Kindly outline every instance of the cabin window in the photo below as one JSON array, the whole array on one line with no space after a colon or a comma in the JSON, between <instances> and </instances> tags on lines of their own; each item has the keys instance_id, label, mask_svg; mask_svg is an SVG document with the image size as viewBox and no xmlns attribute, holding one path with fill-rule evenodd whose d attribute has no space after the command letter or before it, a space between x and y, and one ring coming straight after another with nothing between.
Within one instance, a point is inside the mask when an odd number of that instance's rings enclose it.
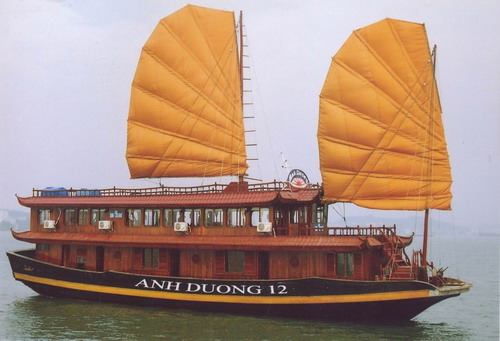
<instances>
[{"instance_id":1,"label":"cabin window","mask_svg":"<svg viewBox=\"0 0 500 341\"><path fill-rule=\"evenodd\" d=\"M74 209L66 209L65 212L65 225L69 226L73 226L76 225L76 210Z\"/></svg>"},{"instance_id":2,"label":"cabin window","mask_svg":"<svg viewBox=\"0 0 500 341\"><path fill-rule=\"evenodd\" d=\"M50 244L36 244L36 251L38 251L45 252L50 250Z\"/></svg>"},{"instance_id":3,"label":"cabin window","mask_svg":"<svg viewBox=\"0 0 500 341\"><path fill-rule=\"evenodd\" d=\"M164 212L164 225L165 227L169 227L173 226L173 223L176 222L180 221L181 210L179 209L165 209Z\"/></svg>"},{"instance_id":4,"label":"cabin window","mask_svg":"<svg viewBox=\"0 0 500 341\"><path fill-rule=\"evenodd\" d=\"M87 249L82 248L78 248L76 254L76 260L77 268L80 269L85 269L85 265L87 261Z\"/></svg>"},{"instance_id":5,"label":"cabin window","mask_svg":"<svg viewBox=\"0 0 500 341\"><path fill-rule=\"evenodd\" d=\"M336 256L336 275L340 277L352 277L353 273L353 253L337 253Z\"/></svg>"},{"instance_id":6,"label":"cabin window","mask_svg":"<svg viewBox=\"0 0 500 341\"><path fill-rule=\"evenodd\" d=\"M223 222L223 209L205 209L205 226L222 226Z\"/></svg>"},{"instance_id":7,"label":"cabin window","mask_svg":"<svg viewBox=\"0 0 500 341\"><path fill-rule=\"evenodd\" d=\"M78 212L78 225L87 225L89 220L89 210L87 209L79 209Z\"/></svg>"},{"instance_id":8,"label":"cabin window","mask_svg":"<svg viewBox=\"0 0 500 341\"><path fill-rule=\"evenodd\" d=\"M160 222L160 209L146 209L145 212L144 225L147 226L159 226Z\"/></svg>"},{"instance_id":9,"label":"cabin window","mask_svg":"<svg viewBox=\"0 0 500 341\"><path fill-rule=\"evenodd\" d=\"M190 225L191 226L200 226L201 224L201 209L186 209L184 212L184 221Z\"/></svg>"},{"instance_id":10,"label":"cabin window","mask_svg":"<svg viewBox=\"0 0 500 341\"><path fill-rule=\"evenodd\" d=\"M172 214L172 209L165 209L164 212L164 226L168 227L173 225Z\"/></svg>"},{"instance_id":11,"label":"cabin window","mask_svg":"<svg viewBox=\"0 0 500 341\"><path fill-rule=\"evenodd\" d=\"M227 251L226 254L226 258L225 262L226 266L226 272L231 273L243 273L245 269L245 251Z\"/></svg>"},{"instance_id":12,"label":"cabin window","mask_svg":"<svg viewBox=\"0 0 500 341\"><path fill-rule=\"evenodd\" d=\"M143 250L143 267L146 268L158 268L159 266L159 253L160 253L158 248L146 248L144 249Z\"/></svg>"},{"instance_id":13,"label":"cabin window","mask_svg":"<svg viewBox=\"0 0 500 341\"><path fill-rule=\"evenodd\" d=\"M269 222L269 208L257 208L255 207L251 209L251 225L253 226L257 226L259 222Z\"/></svg>"},{"instance_id":14,"label":"cabin window","mask_svg":"<svg viewBox=\"0 0 500 341\"><path fill-rule=\"evenodd\" d=\"M128 209L128 226L141 226L141 209Z\"/></svg>"},{"instance_id":15,"label":"cabin window","mask_svg":"<svg viewBox=\"0 0 500 341\"><path fill-rule=\"evenodd\" d=\"M105 217L106 209L91 209L91 224L94 226L98 226L99 221L105 220Z\"/></svg>"},{"instance_id":16,"label":"cabin window","mask_svg":"<svg viewBox=\"0 0 500 341\"><path fill-rule=\"evenodd\" d=\"M307 206L303 206L301 207L297 207L290 211L290 222L293 224L303 224L307 223Z\"/></svg>"},{"instance_id":17,"label":"cabin window","mask_svg":"<svg viewBox=\"0 0 500 341\"><path fill-rule=\"evenodd\" d=\"M228 226L240 227L245 226L245 209L239 208L231 208L229 209L228 210Z\"/></svg>"},{"instance_id":18,"label":"cabin window","mask_svg":"<svg viewBox=\"0 0 500 341\"><path fill-rule=\"evenodd\" d=\"M50 220L50 210L48 209L39 209L38 212L39 223L40 225L44 225L44 221L46 220Z\"/></svg>"},{"instance_id":19,"label":"cabin window","mask_svg":"<svg viewBox=\"0 0 500 341\"><path fill-rule=\"evenodd\" d=\"M327 224L328 210L328 206L327 204L323 205L313 204L313 223L315 227L325 227Z\"/></svg>"}]
</instances>

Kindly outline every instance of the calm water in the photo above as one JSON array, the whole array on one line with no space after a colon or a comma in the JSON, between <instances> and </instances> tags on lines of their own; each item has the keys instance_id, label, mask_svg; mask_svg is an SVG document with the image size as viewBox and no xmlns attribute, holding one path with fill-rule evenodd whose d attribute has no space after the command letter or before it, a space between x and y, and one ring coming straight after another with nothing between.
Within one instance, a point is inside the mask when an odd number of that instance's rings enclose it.
<instances>
[{"instance_id":1,"label":"calm water","mask_svg":"<svg viewBox=\"0 0 500 341\"><path fill-rule=\"evenodd\" d=\"M459 274L462 279L474 282L474 287L467 293L434 306L407 323L392 325L377 325L346 323L333 323L246 317L105 304L90 302L44 298L38 295L12 278L5 251L26 248L30 245L13 240L9 232L0 232L0 340L7 340L496 340L499 340L499 238L476 237L470 238L440 239L441 249L432 243L432 259L451 266L445 274L452 277Z\"/></svg>"}]
</instances>

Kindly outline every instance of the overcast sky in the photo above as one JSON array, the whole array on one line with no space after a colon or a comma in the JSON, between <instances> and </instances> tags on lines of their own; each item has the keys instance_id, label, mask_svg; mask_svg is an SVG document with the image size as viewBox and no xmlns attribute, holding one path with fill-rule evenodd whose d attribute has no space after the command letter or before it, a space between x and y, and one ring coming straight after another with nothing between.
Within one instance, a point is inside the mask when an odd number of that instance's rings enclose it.
<instances>
[{"instance_id":1,"label":"overcast sky","mask_svg":"<svg viewBox=\"0 0 500 341\"><path fill-rule=\"evenodd\" d=\"M387 17L425 23L431 44L438 44L437 73L453 176L453 211L441 213L444 219L482 231L497 229L500 218L500 46L498 39L500 28L500 1L313 1L228 0L224 1L197 1L192 4L239 12L243 9L248 36L255 120L259 153L249 150L249 156L259 156L259 165L253 163L249 175L266 180L284 179L286 175L281 166L280 152L284 153L292 167L304 170L313 182L321 182L316 137L319 96L331 59L353 30ZM146 180L130 180L125 158L126 124L131 84L141 48L160 19L186 5L185 1L28 1L2 0L0 4L0 78L0 196L0 209L20 209L14 195L29 196L32 189L53 186L80 188L155 186ZM164 179L163 183L169 185L185 182ZM348 213L358 214L359 210L348 206ZM231 179L214 179L225 184Z\"/></svg>"}]
</instances>

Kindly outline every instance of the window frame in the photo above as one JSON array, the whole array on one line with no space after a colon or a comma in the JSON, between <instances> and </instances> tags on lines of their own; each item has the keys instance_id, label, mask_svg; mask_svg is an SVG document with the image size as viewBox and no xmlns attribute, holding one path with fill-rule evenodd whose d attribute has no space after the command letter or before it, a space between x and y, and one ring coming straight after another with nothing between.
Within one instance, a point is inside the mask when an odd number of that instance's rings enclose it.
<instances>
[{"instance_id":1,"label":"window frame","mask_svg":"<svg viewBox=\"0 0 500 341\"><path fill-rule=\"evenodd\" d=\"M91 225L96 226L98 226L99 222L100 221L105 220L106 209L100 208L92 208L90 211L90 221Z\"/></svg>"},{"instance_id":2,"label":"window frame","mask_svg":"<svg viewBox=\"0 0 500 341\"><path fill-rule=\"evenodd\" d=\"M227 225L233 227L244 227L246 222L246 209L244 208L229 208L227 211ZM234 221L232 220L236 220L236 222L232 222ZM233 218L233 213L234 215L234 219Z\"/></svg>"},{"instance_id":3,"label":"window frame","mask_svg":"<svg viewBox=\"0 0 500 341\"><path fill-rule=\"evenodd\" d=\"M48 220L50 220L51 214L51 210L49 209L38 209L38 223L43 226L45 221Z\"/></svg>"},{"instance_id":4,"label":"window frame","mask_svg":"<svg viewBox=\"0 0 500 341\"><path fill-rule=\"evenodd\" d=\"M260 222L271 222L270 217L270 208L268 207L252 207L251 210L251 216L250 223L252 227L256 227ZM255 213L258 212L257 219L258 219L256 223L254 225L254 221ZM266 219L262 218L266 217Z\"/></svg>"},{"instance_id":5,"label":"window frame","mask_svg":"<svg viewBox=\"0 0 500 341\"><path fill-rule=\"evenodd\" d=\"M146 208L148 209L144 209L144 226L153 227L155 227L160 226L161 216L161 210L158 208Z\"/></svg>"},{"instance_id":6,"label":"window frame","mask_svg":"<svg viewBox=\"0 0 500 341\"><path fill-rule=\"evenodd\" d=\"M204 219L205 226L210 227L219 227L223 226L224 220L224 209L220 208L207 208L204 215L205 221ZM210 214L211 215L211 219L209 219Z\"/></svg>"},{"instance_id":7,"label":"window frame","mask_svg":"<svg viewBox=\"0 0 500 341\"><path fill-rule=\"evenodd\" d=\"M67 226L76 226L77 224L77 209L72 208L68 208L64 210L64 224Z\"/></svg>"},{"instance_id":8,"label":"window frame","mask_svg":"<svg viewBox=\"0 0 500 341\"><path fill-rule=\"evenodd\" d=\"M142 226L142 209L138 208L130 208L132 209L127 209L127 227L138 227Z\"/></svg>"},{"instance_id":9,"label":"window frame","mask_svg":"<svg viewBox=\"0 0 500 341\"><path fill-rule=\"evenodd\" d=\"M201 209L185 209L184 212L184 221L188 223L190 225L188 226L197 227L201 226L201 218L202 214Z\"/></svg>"},{"instance_id":10,"label":"window frame","mask_svg":"<svg viewBox=\"0 0 500 341\"><path fill-rule=\"evenodd\" d=\"M142 252L143 256L142 266L146 269L157 269L161 266L159 266L160 260L160 249L158 248L143 248Z\"/></svg>"},{"instance_id":11,"label":"window frame","mask_svg":"<svg viewBox=\"0 0 500 341\"><path fill-rule=\"evenodd\" d=\"M89 224L89 209L87 208L79 208L77 213L78 215L78 225L80 226L84 226Z\"/></svg>"},{"instance_id":12,"label":"window frame","mask_svg":"<svg viewBox=\"0 0 500 341\"><path fill-rule=\"evenodd\" d=\"M335 255L335 268L336 266L335 274L339 277L348 278L353 277L354 273L354 254L351 252L337 252Z\"/></svg>"},{"instance_id":13,"label":"window frame","mask_svg":"<svg viewBox=\"0 0 500 341\"><path fill-rule=\"evenodd\" d=\"M245 272L245 264L246 252L239 250L226 250L225 255L225 271L226 273L243 275Z\"/></svg>"}]
</instances>

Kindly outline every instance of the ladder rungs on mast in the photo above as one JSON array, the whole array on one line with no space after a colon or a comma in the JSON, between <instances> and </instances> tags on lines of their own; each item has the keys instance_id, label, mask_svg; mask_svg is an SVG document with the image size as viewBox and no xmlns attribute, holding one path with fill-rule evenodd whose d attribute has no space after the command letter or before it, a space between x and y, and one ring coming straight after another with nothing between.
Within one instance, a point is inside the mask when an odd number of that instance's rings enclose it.
<instances>
[{"instance_id":1,"label":"ladder rungs on mast","mask_svg":"<svg viewBox=\"0 0 500 341\"><path fill-rule=\"evenodd\" d=\"M246 130L244 131L245 133L256 132L255 128L254 130Z\"/></svg>"},{"instance_id":2,"label":"ladder rungs on mast","mask_svg":"<svg viewBox=\"0 0 500 341\"><path fill-rule=\"evenodd\" d=\"M257 158L248 158L245 160L250 161L256 161L259 159Z\"/></svg>"},{"instance_id":3,"label":"ladder rungs on mast","mask_svg":"<svg viewBox=\"0 0 500 341\"><path fill-rule=\"evenodd\" d=\"M256 117L253 116L243 116L243 119L252 119Z\"/></svg>"},{"instance_id":4,"label":"ladder rungs on mast","mask_svg":"<svg viewBox=\"0 0 500 341\"><path fill-rule=\"evenodd\" d=\"M246 144L244 145L248 147L251 146L257 146L257 144L255 143L251 143L253 144Z\"/></svg>"}]
</instances>

